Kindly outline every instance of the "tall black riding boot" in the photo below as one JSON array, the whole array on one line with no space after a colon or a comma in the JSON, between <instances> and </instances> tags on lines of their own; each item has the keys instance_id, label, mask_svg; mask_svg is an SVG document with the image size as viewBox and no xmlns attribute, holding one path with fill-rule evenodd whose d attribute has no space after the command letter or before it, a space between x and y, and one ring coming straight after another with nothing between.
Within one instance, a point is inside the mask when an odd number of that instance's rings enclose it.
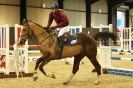
<instances>
[{"instance_id":1,"label":"tall black riding boot","mask_svg":"<svg viewBox=\"0 0 133 88\"><path fill-rule=\"evenodd\" d=\"M61 53L63 49L64 43L64 38L63 37L65 36L61 36L57 38L58 43L58 47L56 51L57 53Z\"/></svg>"}]
</instances>

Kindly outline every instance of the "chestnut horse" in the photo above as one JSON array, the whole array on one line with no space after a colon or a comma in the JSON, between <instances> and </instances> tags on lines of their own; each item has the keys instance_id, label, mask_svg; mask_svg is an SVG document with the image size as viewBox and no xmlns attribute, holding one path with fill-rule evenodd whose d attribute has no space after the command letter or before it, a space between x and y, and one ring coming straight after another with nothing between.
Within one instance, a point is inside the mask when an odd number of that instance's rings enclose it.
<instances>
[{"instance_id":1,"label":"chestnut horse","mask_svg":"<svg viewBox=\"0 0 133 88\"><path fill-rule=\"evenodd\" d=\"M101 32L94 34L96 35L90 36L87 34L82 32L77 34L77 44L72 46L64 46L61 56L61 58L58 57L60 57L58 53L56 53L57 42L56 35L54 32L49 32L44 28L38 24L30 21L24 20L23 23L23 30L21 32L19 43L21 45L25 44L25 41L29 38L34 37L38 45L40 45L40 52L42 53L42 57L41 57L38 59L37 59L34 71L33 78L34 81L37 80L38 76L37 75L37 69L39 68L40 71L47 77L55 78L55 75L53 74L46 74L46 73L43 68L44 66L52 60L56 60L61 59L66 57L70 57L74 56L74 62L72 72L70 76L67 80L62 83L64 84L68 84L74 76L79 69L80 62L84 56L88 57L88 58L93 65L97 73L97 75L98 79L93 83L98 84L99 84L100 81L99 78L101 74L101 67L99 63L96 58L97 54L97 42L98 41L94 40L99 38L103 39L103 36L109 37L107 36L112 33L100 33ZM115 42L116 40L116 35L115 37L114 35L110 37L112 37Z\"/></svg>"}]
</instances>

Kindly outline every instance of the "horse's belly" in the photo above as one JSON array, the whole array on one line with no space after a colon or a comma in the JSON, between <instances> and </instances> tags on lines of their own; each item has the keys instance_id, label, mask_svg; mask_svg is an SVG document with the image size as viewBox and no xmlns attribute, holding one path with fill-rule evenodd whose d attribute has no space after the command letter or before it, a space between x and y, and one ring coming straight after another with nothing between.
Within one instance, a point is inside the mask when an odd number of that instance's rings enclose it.
<instances>
[{"instance_id":1,"label":"horse's belly","mask_svg":"<svg viewBox=\"0 0 133 88\"><path fill-rule=\"evenodd\" d=\"M80 52L81 54L82 47L79 45L75 45L77 46L65 46L63 50L62 55L63 58L67 57L71 57L79 54Z\"/></svg>"}]
</instances>

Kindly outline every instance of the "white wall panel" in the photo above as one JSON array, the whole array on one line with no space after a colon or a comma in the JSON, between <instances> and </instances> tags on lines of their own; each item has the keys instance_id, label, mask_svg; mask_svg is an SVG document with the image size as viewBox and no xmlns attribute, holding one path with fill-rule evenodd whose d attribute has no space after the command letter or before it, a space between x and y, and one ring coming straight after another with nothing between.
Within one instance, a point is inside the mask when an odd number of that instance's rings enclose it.
<instances>
[{"instance_id":1,"label":"white wall panel","mask_svg":"<svg viewBox=\"0 0 133 88\"><path fill-rule=\"evenodd\" d=\"M19 23L20 17L19 7L15 6L5 6L1 5L0 8L0 25L7 24L11 25L9 26L14 26L14 24Z\"/></svg>"},{"instance_id":2,"label":"white wall panel","mask_svg":"<svg viewBox=\"0 0 133 88\"><path fill-rule=\"evenodd\" d=\"M85 4L85 0L64 0L64 9L67 9L68 11L66 11L68 15L70 23L70 25L76 25L74 26L78 25L82 25L82 27L86 27L86 14L85 16L86 13L85 12L81 12L81 11L85 11L86 7ZM76 10L74 11L69 11L70 10Z\"/></svg>"},{"instance_id":3,"label":"white wall panel","mask_svg":"<svg viewBox=\"0 0 133 88\"><path fill-rule=\"evenodd\" d=\"M85 1L83 0L64 0L64 9L70 9L65 12L69 15L68 16L70 21L70 25L83 25L81 26L86 27L86 14L85 12L81 12L81 11L85 11ZM20 16L19 9L19 5L18 7L16 6L6 6L0 5L0 9L1 13L0 17L1 21L0 19L0 24L5 24L7 23L12 25L16 23L19 23ZM93 13L94 12L98 12L100 8L102 12L103 13L107 13L107 5L105 0L101 0L93 4L92 5L92 16L91 20L93 25L95 25L100 26L98 25L102 24L106 25L107 23L107 14L103 14ZM28 7L27 10L27 18L30 20L32 20L41 25L46 26L47 24L48 19L48 15L50 11L50 9L46 9L38 8ZM47 8L51 6L52 2L57 1L58 0L27 0L27 5L34 6L41 7L42 3L43 2L44 2ZM6 3L15 4L19 4L19 0L0 0L0 3L3 3L8 4ZM76 10L74 11L68 11L70 10ZM54 23L51 25L55 25L55 21ZM9 14L10 12L10 16Z\"/></svg>"},{"instance_id":4,"label":"white wall panel","mask_svg":"<svg viewBox=\"0 0 133 88\"><path fill-rule=\"evenodd\" d=\"M91 25L94 26L98 26L102 24L105 25L107 25L107 18L108 20L107 16L108 18L107 14L103 14L91 13L91 17L92 15L91 20Z\"/></svg>"},{"instance_id":5,"label":"white wall panel","mask_svg":"<svg viewBox=\"0 0 133 88\"><path fill-rule=\"evenodd\" d=\"M40 8L28 8L27 11L27 16L28 20L31 20L37 23L41 24L42 20L42 12Z\"/></svg>"},{"instance_id":6,"label":"white wall panel","mask_svg":"<svg viewBox=\"0 0 133 88\"><path fill-rule=\"evenodd\" d=\"M91 13L92 11L91 16L92 16L91 19L91 24L94 26L99 26L100 24L107 25L108 23L107 24L108 20L107 22L108 18L108 13L107 15L108 11L107 9L108 9L107 5L106 0L100 0L92 4L91 9L92 10ZM99 12L100 11L102 12ZM103 13L104 13L104 14L103 15Z\"/></svg>"},{"instance_id":7,"label":"white wall panel","mask_svg":"<svg viewBox=\"0 0 133 88\"><path fill-rule=\"evenodd\" d=\"M85 0L64 0L64 9L77 10L85 11Z\"/></svg>"},{"instance_id":8,"label":"white wall panel","mask_svg":"<svg viewBox=\"0 0 133 88\"><path fill-rule=\"evenodd\" d=\"M21 4L19 2L21 1L19 0L0 0L1 5L2 4Z\"/></svg>"},{"instance_id":9,"label":"white wall panel","mask_svg":"<svg viewBox=\"0 0 133 88\"><path fill-rule=\"evenodd\" d=\"M107 5L106 0L100 0L96 2L91 5L92 12L99 12L100 9L102 13L107 13L108 9Z\"/></svg>"},{"instance_id":10,"label":"white wall panel","mask_svg":"<svg viewBox=\"0 0 133 88\"><path fill-rule=\"evenodd\" d=\"M41 3L42 0L27 0L27 5L30 6L28 5L33 6L39 6L37 7L41 6L42 1Z\"/></svg>"},{"instance_id":11,"label":"white wall panel","mask_svg":"<svg viewBox=\"0 0 133 88\"><path fill-rule=\"evenodd\" d=\"M133 27L133 9L130 9L129 14L130 14L129 17L129 26L132 27Z\"/></svg>"},{"instance_id":12,"label":"white wall panel","mask_svg":"<svg viewBox=\"0 0 133 88\"><path fill-rule=\"evenodd\" d=\"M82 25L82 27L86 27L86 17L85 12L76 12L70 11L66 11L68 15L70 23L70 25L74 26L78 25Z\"/></svg>"},{"instance_id":13,"label":"white wall panel","mask_svg":"<svg viewBox=\"0 0 133 88\"><path fill-rule=\"evenodd\" d=\"M56 1L57 3L57 0L27 0L27 5L30 6L34 6L41 7L43 3L44 3L47 8L51 7L51 4Z\"/></svg>"},{"instance_id":14,"label":"white wall panel","mask_svg":"<svg viewBox=\"0 0 133 88\"><path fill-rule=\"evenodd\" d=\"M46 9L36 8L30 8L30 6L27 10L27 16L28 20L31 20L43 26L47 26L48 18L48 14L49 16L50 9ZM52 26L55 25L55 21L54 23L53 21Z\"/></svg>"}]
</instances>

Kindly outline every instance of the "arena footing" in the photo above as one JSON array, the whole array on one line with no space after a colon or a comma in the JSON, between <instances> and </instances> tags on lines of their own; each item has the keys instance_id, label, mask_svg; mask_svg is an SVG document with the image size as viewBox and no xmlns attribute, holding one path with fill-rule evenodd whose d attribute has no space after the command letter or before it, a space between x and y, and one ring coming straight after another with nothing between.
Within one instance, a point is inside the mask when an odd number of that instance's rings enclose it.
<instances>
[{"instance_id":1,"label":"arena footing","mask_svg":"<svg viewBox=\"0 0 133 88\"><path fill-rule=\"evenodd\" d=\"M3 73L0 73L0 79L5 78L17 78L17 76L15 72L12 72L7 75ZM33 75L33 73L27 73L21 72L21 74L19 74L18 78L28 77L32 77Z\"/></svg>"}]
</instances>

